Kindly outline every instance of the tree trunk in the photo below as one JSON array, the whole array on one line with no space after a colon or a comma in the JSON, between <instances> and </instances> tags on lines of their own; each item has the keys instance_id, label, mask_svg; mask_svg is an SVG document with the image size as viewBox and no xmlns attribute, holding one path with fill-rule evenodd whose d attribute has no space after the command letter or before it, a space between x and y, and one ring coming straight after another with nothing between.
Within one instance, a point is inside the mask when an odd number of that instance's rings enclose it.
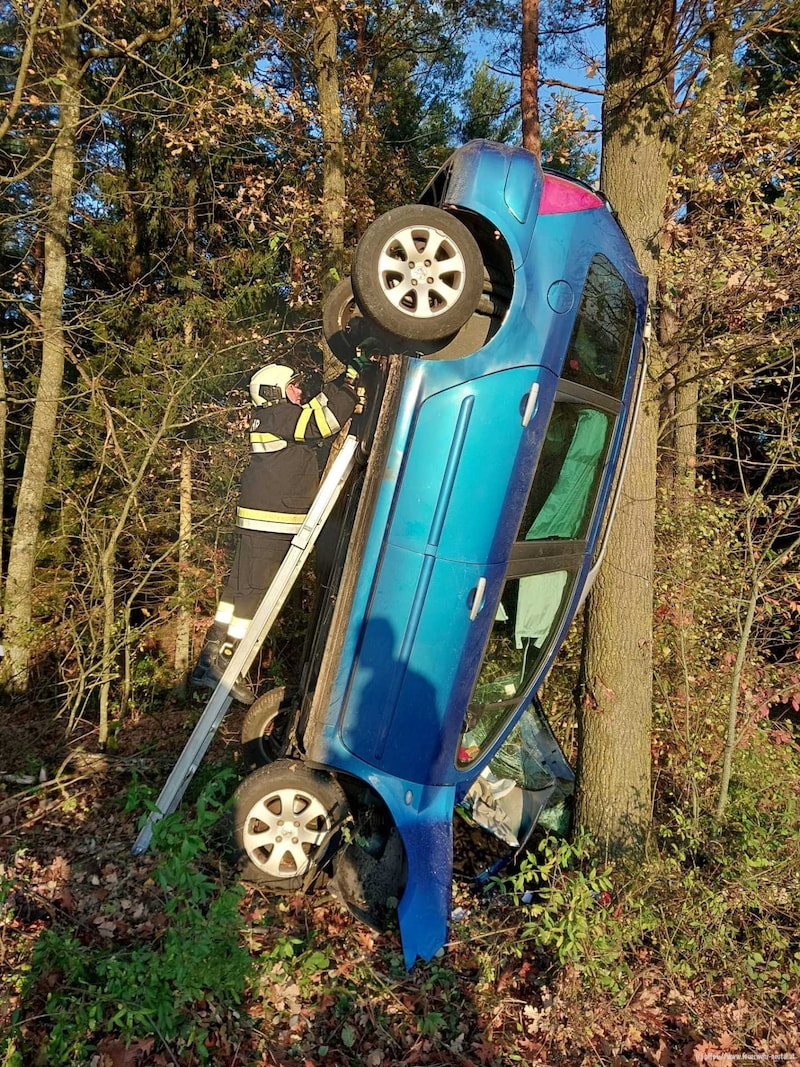
<instances>
[{"instance_id":1,"label":"tree trunk","mask_svg":"<svg viewBox=\"0 0 800 1067\"><path fill-rule=\"evenodd\" d=\"M4 671L13 689L23 690L29 682L34 564L44 496L62 387L65 352L65 343L62 310L66 284L69 213L73 193L77 130L80 118L78 14L71 0L62 0L60 11L61 33L61 69L59 73L59 119L52 159L50 204L47 216L44 249L44 276L40 304L40 320L42 339L42 360L29 441L19 492L9 558L5 599L4 630L5 644Z\"/></svg>"},{"instance_id":2,"label":"tree trunk","mask_svg":"<svg viewBox=\"0 0 800 1067\"><path fill-rule=\"evenodd\" d=\"M185 699L187 694L188 672L191 650L191 617L187 607L186 580L192 536L192 454L188 441L182 443L179 482L179 525L177 589L178 607L175 636L174 667L177 680L175 688L175 694ZM193 176L188 185L187 244L187 263L190 269L194 266L196 242L196 180ZM195 330L188 314L184 324L184 344L188 352L195 343Z\"/></svg>"},{"instance_id":3,"label":"tree trunk","mask_svg":"<svg viewBox=\"0 0 800 1067\"><path fill-rule=\"evenodd\" d=\"M755 565L753 579L750 588L746 612L731 676L728 704L728 714L719 785L717 805L715 814L718 821L722 819L726 808L733 767L733 760L737 739L737 729L740 685L749 646L759 594L758 583L758 567Z\"/></svg>"},{"instance_id":4,"label":"tree trunk","mask_svg":"<svg viewBox=\"0 0 800 1067\"><path fill-rule=\"evenodd\" d=\"M180 469L179 508L178 582L177 593L179 606L176 627L174 667L178 679L176 691L185 697L186 693L186 678L190 664L191 648L191 614L187 605L187 574L190 555L192 527L192 453L189 445L185 443L182 448Z\"/></svg>"},{"instance_id":5,"label":"tree trunk","mask_svg":"<svg viewBox=\"0 0 800 1067\"><path fill-rule=\"evenodd\" d=\"M701 363L700 356L696 351L679 350L673 357L675 384L673 440L674 448L674 467L672 473L673 502L679 512L685 513L693 504L696 485L696 456ZM719 0L711 8L707 32L709 43L709 67L694 104L686 139L689 150L700 145L707 140L717 119L717 112L729 89L734 59L734 37L731 0ZM684 226L691 232L695 205L690 198L686 206ZM677 323L683 318L681 305L685 298L671 311L671 328L677 330ZM665 345L671 340L661 324L660 339ZM692 545L686 545L687 558L692 556Z\"/></svg>"},{"instance_id":6,"label":"tree trunk","mask_svg":"<svg viewBox=\"0 0 800 1067\"><path fill-rule=\"evenodd\" d=\"M684 734L688 758L692 759L696 744L691 679L696 675L699 636L694 623L696 560L696 524L693 520L697 479L697 447L702 359L697 349L674 340L682 322L696 315L690 288L667 301L662 294L659 339L672 369L672 407L666 453L661 459L661 476L668 475L667 484L662 483L676 527L677 535L671 553L670 575L674 613L678 621L676 653L680 660L686 681L683 700ZM725 0L710 9L709 40L709 69L694 103L686 138L689 149L698 148L711 135L719 107L729 88L734 48L730 2ZM698 206L690 197L687 201L681 228L691 232L694 216L705 213L702 203ZM699 813L699 800L694 779L690 778L695 819Z\"/></svg>"},{"instance_id":7,"label":"tree trunk","mask_svg":"<svg viewBox=\"0 0 800 1067\"><path fill-rule=\"evenodd\" d=\"M105 748L109 738L110 709L112 684L118 675L116 663L118 651L115 632L116 612L116 603L115 572L117 538L115 530L103 530L104 543L100 556L100 578L102 594L102 638L101 681L99 691L99 711L98 742L101 748Z\"/></svg>"},{"instance_id":8,"label":"tree trunk","mask_svg":"<svg viewBox=\"0 0 800 1067\"><path fill-rule=\"evenodd\" d=\"M354 128L351 140L350 159L351 174L358 175L364 171L365 163L372 139L375 133L374 128L369 119L375 88L374 64L370 57L370 42L367 31L366 11L361 7L354 16L355 36L355 77L358 87L354 102Z\"/></svg>"},{"instance_id":9,"label":"tree trunk","mask_svg":"<svg viewBox=\"0 0 800 1067\"><path fill-rule=\"evenodd\" d=\"M521 102L522 146L541 159L541 135L538 100L539 65L539 0L522 0L521 53L521 79L520 84Z\"/></svg>"},{"instance_id":10,"label":"tree trunk","mask_svg":"<svg viewBox=\"0 0 800 1067\"><path fill-rule=\"evenodd\" d=\"M650 744L652 677L653 548L654 542L658 405L659 358L657 349L650 353L651 369L617 513L604 564L587 606L581 693L578 710L579 749L576 825L587 828L611 853L640 850L649 827L651 805ZM607 0L607 81L603 107L603 148L600 183L617 212L654 293L659 242L667 196L671 154L669 140L671 107L668 68L671 41L672 5L667 1L657 10L643 0Z\"/></svg>"},{"instance_id":11,"label":"tree trunk","mask_svg":"<svg viewBox=\"0 0 800 1067\"><path fill-rule=\"evenodd\" d=\"M0 606L3 601L3 561L5 556L3 535L5 515L4 510L5 488L5 481L4 477L6 456L5 452L8 422L8 400L7 385L5 373L5 354L0 342Z\"/></svg>"},{"instance_id":12,"label":"tree trunk","mask_svg":"<svg viewBox=\"0 0 800 1067\"><path fill-rule=\"evenodd\" d=\"M699 386L700 360L697 352L684 352L676 365L675 382L675 417L673 435L674 451L673 503L677 511L684 515L693 506L696 486L698 408L700 391Z\"/></svg>"},{"instance_id":13,"label":"tree trunk","mask_svg":"<svg viewBox=\"0 0 800 1067\"><path fill-rule=\"evenodd\" d=\"M344 218L345 188L343 128L339 85L337 47L338 22L331 6L318 9L313 42L313 62L316 73L320 123L323 140L323 191L322 214L327 246L323 267L322 287L323 294L332 289L344 272Z\"/></svg>"}]
</instances>

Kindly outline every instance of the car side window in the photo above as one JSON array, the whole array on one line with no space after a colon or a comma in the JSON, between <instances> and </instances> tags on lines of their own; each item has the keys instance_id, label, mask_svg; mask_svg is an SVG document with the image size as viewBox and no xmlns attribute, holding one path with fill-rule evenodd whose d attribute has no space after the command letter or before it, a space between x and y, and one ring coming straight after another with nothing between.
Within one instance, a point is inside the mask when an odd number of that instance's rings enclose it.
<instances>
[{"instance_id":1,"label":"car side window","mask_svg":"<svg viewBox=\"0 0 800 1067\"><path fill-rule=\"evenodd\" d=\"M629 291L606 258L598 255L592 263L562 372L561 381L514 546L503 589L477 682L469 702L457 754L457 766L464 768L479 759L505 728L558 636L587 552L587 539L617 418L634 336L635 310Z\"/></svg>"},{"instance_id":2,"label":"car side window","mask_svg":"<svg viewBox=\"0 0 800 1067\"><path fill-rule=\"evenodd\" d=\"M585 405L557 402L550 425L555 430L543 449L528 500L478 681L469 704L457 760L463 767L481 755L503 728L508 717L518 705L518 694L527 689L559 629L586 551L584 538L593 510L614 418L610 413Z\"/></svg>"},{"instance_id":3,"label":"car side window","mask_svg":"<svg viewBox=\"0 0 800 1067\"><path fill-rule=\"evenodd\" d=\"M524 513L517 540L575 539L585 536L613 421L612 415L592 407L557 400L546 434L535 477Z\"/></svg>"}]
</instances>

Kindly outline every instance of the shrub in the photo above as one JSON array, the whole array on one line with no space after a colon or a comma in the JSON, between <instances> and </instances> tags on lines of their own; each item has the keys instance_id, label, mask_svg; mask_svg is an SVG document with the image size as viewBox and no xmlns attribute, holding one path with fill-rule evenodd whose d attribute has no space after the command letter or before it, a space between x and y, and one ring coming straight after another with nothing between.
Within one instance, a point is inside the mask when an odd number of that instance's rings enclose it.
<instances>
[{"instance_id":1,"label":"shrub","mask_svg":"<svg viewBox=\"0 0 800 1067\"><path fill-rule=\"evenodd\" d=\"M43 1007L51 1021L43 1062L53 1066L89 1062L100 1038L112 1034L126 1042L153 1036L165 1043L179 1042L201 1062L208 1060L206 1041L211 1027L231 1008L241 1003L251 971L251 956L239 943L241 887L222 887L201 866L205 837L223 812L212 787L201 793L192 819L179 812L162 820L154 827L153 848L161 855L153 875L164 896L165 924L151 944L83 945L73 932L53 928L43 931L34 949L30 973L23 995L23 1003L43 987L49 989Z\"/></svg>"}]
</instances>

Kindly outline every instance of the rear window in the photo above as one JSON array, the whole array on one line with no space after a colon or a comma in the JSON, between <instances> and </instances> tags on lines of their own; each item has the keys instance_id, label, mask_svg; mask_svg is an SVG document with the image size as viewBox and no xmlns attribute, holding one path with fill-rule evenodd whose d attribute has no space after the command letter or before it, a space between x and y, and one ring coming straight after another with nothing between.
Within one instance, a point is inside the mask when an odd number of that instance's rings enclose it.
<instances>
[{"instance_id":1,"label":"rear window","mask_svg":"<svg viewBox=\"0 0 800 1067\"><path fill-rule=\"evenodd\" d=\"M596 255L591 263L572 335L561 373L561 379L597 390L617 398L621 397L624 389L636 322L636 311L633 298L625 283L609 261L603 255Z\"/></svg>"}]
</instances>

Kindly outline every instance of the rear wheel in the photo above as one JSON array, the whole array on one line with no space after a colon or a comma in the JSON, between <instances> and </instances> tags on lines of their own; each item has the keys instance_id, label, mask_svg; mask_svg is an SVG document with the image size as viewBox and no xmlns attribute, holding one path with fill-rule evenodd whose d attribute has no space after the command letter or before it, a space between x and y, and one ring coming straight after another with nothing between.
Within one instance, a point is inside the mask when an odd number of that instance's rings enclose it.
<instances>
[{"instance_id":1,"label":"rear wheel","mask_svg":"<svg viewBox=\"0 0 800 1067\"><path fill-rule=\"evenodd\" d=\"M364 319L354 295L350 277L339 282L326 299L323 306L323 332L330 348L337 359L346 364L351 360L357 347L364 338Z\"/></svg>"},{"instance_id":2,"label":"rear wheel","mask_svg":"<svg viewBox=\"0 0 800 1067\"><path fill-rule=\"evenodd\" d=\"M465 225L449 212L425 205L407 205L381 215L364 233L353 258L352 283L357 303L365 315L391 333L414 340L436 340L453 334L471 317L480 300L484 274L482 257L477 242Z\"/></svg>"},{"instance_id":3,"label":"rear wheel","mask_svg":"<svg viewBox=\"0 0 800 1067\"><path fill-rule=\"evenodd\" d=\"M280 892L294 892L308 886L323 872L339 841L340 829L349 812L346 796L336 781L329 774L310 769L296 761L280 760L255 771L242 782L234 794L234 837L236 846L243 858L242 877Z\"/></svg>"},{"instance_id":4,"label":"rear wheel","mask_svg":"<svg viewBox=\"0 0 800 1067\"><path fill-rule=\"evenodd\" d=\"M243 721L241 735L242 751L245 762L249 767L261 767L286 755L288 749L293 711L290 692L285 685L273 689L258 697L250 707Z\"/></svg>"}]
</instances>

